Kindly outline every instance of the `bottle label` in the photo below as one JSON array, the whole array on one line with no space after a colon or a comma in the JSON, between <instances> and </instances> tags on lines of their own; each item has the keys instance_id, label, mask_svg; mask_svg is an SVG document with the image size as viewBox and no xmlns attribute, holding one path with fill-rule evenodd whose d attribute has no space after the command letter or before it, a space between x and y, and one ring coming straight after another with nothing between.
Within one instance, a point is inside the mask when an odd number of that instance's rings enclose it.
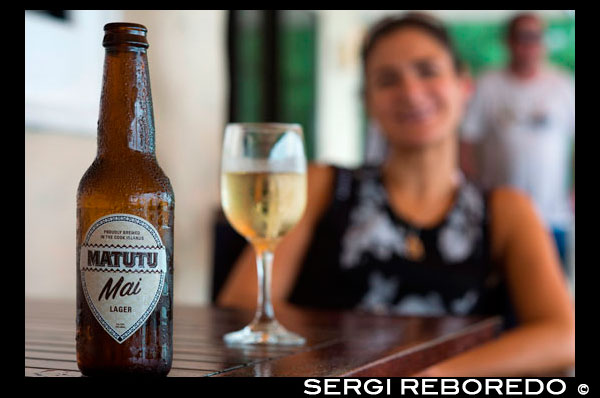
<instances>
[{"instance_id":1,"label":"bottle label","mask_svg":"<svg viewBox=\"0 0 600 398\"><path fill-rule=\"evenodd\" d=\"M111 214L97 220L89 229L80 248L80 265L82 289L90 309L100 324L118 343L122 343L143 325L155 308L161 296L164 285L167 268L166 250L156 229L147 221L137 216L126 214Z\"/></svg>"}]
</instances>

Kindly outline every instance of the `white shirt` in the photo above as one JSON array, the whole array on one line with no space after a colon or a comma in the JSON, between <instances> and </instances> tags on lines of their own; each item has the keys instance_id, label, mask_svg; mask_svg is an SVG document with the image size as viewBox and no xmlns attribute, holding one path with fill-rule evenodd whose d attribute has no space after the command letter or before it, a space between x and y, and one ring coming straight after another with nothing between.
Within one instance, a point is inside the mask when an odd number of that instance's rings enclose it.
<instances>
[{"instance_id":1,"label":"white shirt","mask_svg":"<svg viewBox=\"0 0 600 398\"><path fill-rule=\"evenodd\" d=\"M569 201L569 192L571 141L574 137L575 119L575 102L574 83L570 76L547 65L535 78L520 81L506 70L488 72L480 78L463 124L461 136L464 141L477 143L479 182L485 189L500 185L509 185L522 190L529 194L546 223L551 227L565 228L571 220Z\"/></svg>"}]
</instances>

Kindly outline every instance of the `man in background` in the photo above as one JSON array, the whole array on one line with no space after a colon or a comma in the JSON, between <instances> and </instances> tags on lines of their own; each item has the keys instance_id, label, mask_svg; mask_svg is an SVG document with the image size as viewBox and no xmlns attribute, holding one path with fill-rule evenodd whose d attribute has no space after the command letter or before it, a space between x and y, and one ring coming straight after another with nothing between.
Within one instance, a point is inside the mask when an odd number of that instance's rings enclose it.
<instances>
[{"instance_id":1,"label":"man in background","mask_svg":"<svg viewBox=\"0 0 600 398\"><path fill-rule=\"evenodd\" d=\"M522 190L530 196L554 236L563 266L566 267L567 234L573 221L572 208L570 202L571 158L574 136L575 102L574 83L569 75L545 63L545 47L543 42L544 22L533 13L524 13L513 17L508 24L506 40L510 55L510 63L502 70L489 71L480 77L462 128L461 139L461 163L466 174L480 184L485 189L500 185L509 185Z\"/></svg>"}]
</instances>

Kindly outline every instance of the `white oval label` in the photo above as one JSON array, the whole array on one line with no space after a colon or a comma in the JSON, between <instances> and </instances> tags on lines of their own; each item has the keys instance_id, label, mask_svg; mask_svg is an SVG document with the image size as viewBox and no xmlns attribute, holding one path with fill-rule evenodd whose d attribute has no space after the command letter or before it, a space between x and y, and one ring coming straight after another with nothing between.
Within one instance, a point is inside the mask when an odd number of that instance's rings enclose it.
<instances>
[{"instance_id":1,"label":"white oval label","mask_svg":"<svg viewBox=\"0 0 600 398\"><path fill-rule=\"evenodd\" d=\"M164 284L167 268L166 250L156 229L147 221L137 216L126 214L111 214L97 220L89 229L80 248L80 264L82 289L90 309L100 324L118 343L122 343L143 325L155 308L161 295Z\"/></svg>"}]
</instances>

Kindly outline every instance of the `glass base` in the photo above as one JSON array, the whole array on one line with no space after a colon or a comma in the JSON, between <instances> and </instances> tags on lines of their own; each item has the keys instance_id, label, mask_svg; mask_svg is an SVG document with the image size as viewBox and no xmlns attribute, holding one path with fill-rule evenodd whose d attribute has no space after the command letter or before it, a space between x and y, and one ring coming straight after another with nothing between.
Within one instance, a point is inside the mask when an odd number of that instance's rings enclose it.
<instances>
[{"instance_id":1,"label":"glass base","mask_svg":"<svg viewBox=\"0 0 600 398\"><path fill-rule=\"evenodd\" d=\"M286 329L275 320L264 323L253 322L240 330L225 334L223 338L227 344L234 345L245 345L249 344L256 345L292 345L296 346L305 344L306 340L301 336Z\"/></svg>"}]
</instances>

